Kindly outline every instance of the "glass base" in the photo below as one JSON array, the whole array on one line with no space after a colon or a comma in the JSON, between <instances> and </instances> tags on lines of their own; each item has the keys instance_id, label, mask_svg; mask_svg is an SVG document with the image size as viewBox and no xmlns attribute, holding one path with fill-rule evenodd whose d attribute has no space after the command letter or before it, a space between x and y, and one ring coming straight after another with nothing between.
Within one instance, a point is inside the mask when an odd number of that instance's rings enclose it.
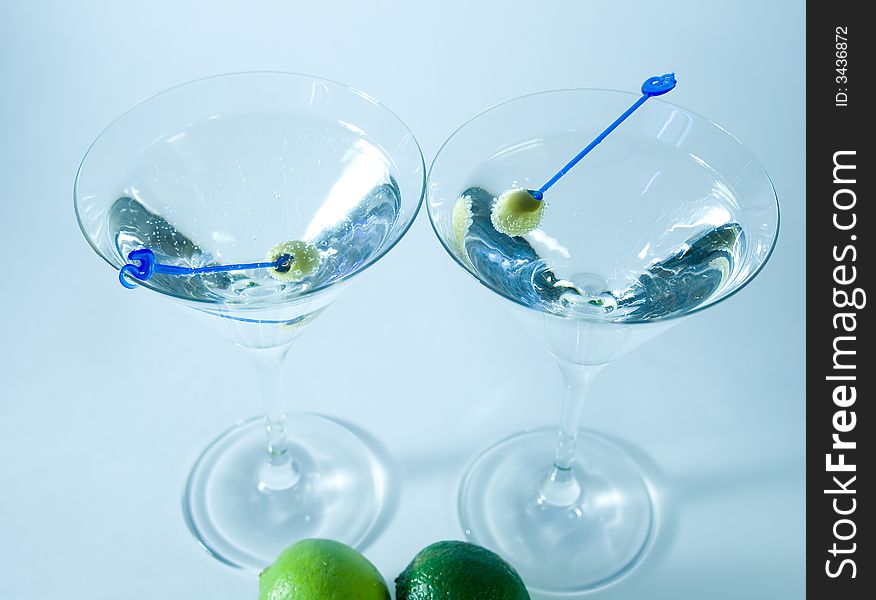
<instances>
[{"instance_id":1,"label":"glass base","mask_svg":"<svg viewBox=\"0 0 876 600\"><path fill-rule=\"evenodd\" d=\"M187 525L198 540L213 556L231 566L260 571L273 562L281 551L298 540L315 537L335 539L357 548L375 528L387 501L387 476L385 468L364 442L346 427L331 419L313 414L289 414L286 425L290 454L295 462L284 465L290 474L273 473L273 481L286 481L289 485L266 487L266 436L264 418L255 418L242 423L225 432L208 447L195 463L184 492L183 509Z\"/></svg>"},{"instance_id":2,"label":"glass base","mask_svg":"<svg viewBox=\"0 0 876 600\"><path fill-rule=\"evenodd\" d=\"M490 448L475 461L464 478L459 499L460 518L467 538L500 554L514 566L530 590L552 593L575 593L602 587L629 573L642 559L651 545L656 526L651 493L636 463L618 447L596 434L580 431L577 442L574 472L577 485L573 496L565 495L568 485L550 499L544 493L545 479L549 476L558 435L556 427L527 432L510 437Z\"/></svg>"}]
</instances>

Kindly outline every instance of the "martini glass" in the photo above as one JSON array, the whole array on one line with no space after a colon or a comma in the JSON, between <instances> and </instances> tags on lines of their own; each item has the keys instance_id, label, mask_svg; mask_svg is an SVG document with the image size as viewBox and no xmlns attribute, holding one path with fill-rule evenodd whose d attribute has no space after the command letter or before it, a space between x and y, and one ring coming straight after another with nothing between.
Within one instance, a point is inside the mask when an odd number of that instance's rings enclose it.
<instances>
[{"instance_id":1,"label":"martini glass","mask_svg":"<svg viewBox=\"0 0 876 600\"><path fill-rule=\"evenodd\" d=\"M431 222L443 246L461 267L505 300L556 359L566 392L558 427L528 431L499 442L476 459L465 476L459 496L459 513L466 537L504 555L517 568L530 588L551 593L573 593L605 586L632 570L643 559L658 529L653 492L637 464L619 446L578 426L589 386L602 367L685 317L726 299L747 284L763 268L775 244L779 219L776 195L767 174L752 154L725 130L686 109L652 98L547 194L545 215L540 227L522 238L497 233L490 221L491 204L505 189L538 187L639 96L621 92L583 89L545 92L512 100L481 113L458 129L444 144L429 170L427 206Z\"/></svg>"},{"instance_id":2,"label":"martini glass","mask_svg":"<svg viewBox=\"0 0 876 600\"><path fill-rule=\"evenodd\" d=\"M392 248L408 230L423 200L425 171L421 152L411 132L392 112L369 96L340 84L306 75L262 72L232 74L198 80L158 94L119 117L94 142L82 162L74 187L75 207L81 229L93 249L113 268L122 269L131 251L149 247L158 263L189 268L263 261L273 245L295 239L313 245L320 256L315 270L299 281L277 280L265 269L178 275L157 273L139 285L185 306L245 349L255 366L241 368L241 390L261 402L264 416L234 426L210 444L197 461L186 484L183 505L186 522L201 544L218 559L237 567L260 570L291 542L308 537L333 538L355 546L363 543L376 526L386 504L387 475L379 459L358 436L335 420L313 414L286 415L283 398L295 395L295 387L283 383L283 362L292 341L358 275Z\"/></svg>"}]
</instances>

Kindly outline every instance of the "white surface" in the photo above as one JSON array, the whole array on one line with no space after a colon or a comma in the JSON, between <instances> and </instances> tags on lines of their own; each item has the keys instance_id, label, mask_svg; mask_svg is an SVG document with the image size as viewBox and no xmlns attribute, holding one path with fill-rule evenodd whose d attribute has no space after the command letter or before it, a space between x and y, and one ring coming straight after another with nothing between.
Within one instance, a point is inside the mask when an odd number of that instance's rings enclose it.
<instances>
[{"instance_id":1,"label":"white surface","mask_svg":"<svg viewBox=\"0 0 876 600\"><path fill-rule=\"evenodd\" d=\"M675 69L681 81L671 100L710 117L733 132L761 158L776 183L784 215L779 247L764 273L739 296L683 323L605 370L596 383L584 421L635 448L653 468L665 507L664 530L646 563L621 583L589 597L604 599L794 599L803 597L803 205L803 2L699 2L472 2L334 1L188 2L153 0L146 2L3 2L0 6L0 170L3 206L0 392L0 598L255 599L257 581L220 565L196 545L181 520L180 495L189 466L205 444L234 421L258 411L245 377L234 377L240 351L201 328L183 311L147 291L126 292L80 237L72 209L71 190L78 161L97 132L129 105L170 85L218 72L267 68L312 73L358 86L388 104L414 130L429 162L444 138L468 117L498 101L541 89L582 86L634 89L648 75ZM499 298L480 287L444 254L422 213L408 236L301 338L289 361L292 406L339 416L378 437L397 462L402 495L392 522L366 552L391 582L417 550L434 540L461 537L453 505L464 466L486 445L527 426L555 422L561 388L549 359L510 319ZM144 369L162 373L149 383L136 383ZM321 357L343 366L343 377Z\"/></svg>"}]
</instances>

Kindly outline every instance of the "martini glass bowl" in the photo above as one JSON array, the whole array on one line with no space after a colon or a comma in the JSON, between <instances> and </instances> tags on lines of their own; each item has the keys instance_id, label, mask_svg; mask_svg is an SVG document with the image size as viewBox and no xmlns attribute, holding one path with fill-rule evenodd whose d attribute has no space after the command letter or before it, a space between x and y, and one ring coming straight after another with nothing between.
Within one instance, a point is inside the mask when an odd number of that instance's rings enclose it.
<instances>
[{"instance_id":1,"label":"martini glass bowl","mask_svg":"<svg viewBox=\"0 0 876 600\"><path fill-rule=\"evenodd\" d=\"M581 89L544 92L512 100L485 111L459 128L439 150L428 175L427 207L434 230L451 257L482 284L506 300L524 326L539 338L557 361L565 390L559 427L527 431L497 443L474 461L463 480L458 505L466 537L495 550L514 564L531 590L562 594L592 590L615 582L642 561L659 528L654 493L638 465L618 445L578 427L589 385L601 368L686 316L712 306L739 291L763 268L775 245L779 220L777 197L764 168L730 133L692 112L656 98L649 101L545 194L545 216L539 228L520 238L497 233L489 220L493 202L503 191L514 188L536 189L639 97L618 91ZM691 353L691 369L702 354Z\"/></svg>"},{"instance_id":2,"label":"martini glass bowl","mask_svg":"<svg viewBox=\"0 0 876 600\"><path fill-rule=\"evenodd\" d=\"M191 82L156 95L120 116L96 139L81 163L74 189L75 208L81 230L96 253L117 271L129 263L129 252L148 247L158 263L189 269L264 261L274 245L296 240L319 256L304 277L277 278L266 268L181 275L159 273L137 284L183 305L243 348L250 361L235 372L223 374L233 395L248 395L262 404L264 416L234 426L210 444L195 464L185 488L183 505L186 522L201 544L217 558L232 566L257 570L271 563L281 550L300 538L329 537L357 546L369 539L387 506L387 470L364 441L337 421L317 415L285 413L284 399L296 394L295 387L284 383L282 365L291 343L352 279L390 250L408 230L423 200L425 171L421 150L410 131L392 112L369 96L338 83L300 74L258 72L224 75Z\"/></svg>"}]
</instances>

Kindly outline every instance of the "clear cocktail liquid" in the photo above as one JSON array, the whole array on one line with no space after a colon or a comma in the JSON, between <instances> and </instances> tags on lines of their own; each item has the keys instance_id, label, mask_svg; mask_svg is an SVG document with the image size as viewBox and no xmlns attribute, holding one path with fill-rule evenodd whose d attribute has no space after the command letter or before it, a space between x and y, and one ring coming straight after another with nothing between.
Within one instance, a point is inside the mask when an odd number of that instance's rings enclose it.
<instances>
[{"instance_id":1,"label":"clear cocktail liquid","mask_svg":"<svg viewBox=\"0 0 876 600\"><path fill-rule=\"evenodd\" d=\"M689 312L720 294L739 269L745 250L744 228L738 221L739 205L733 190L702 159L664 147L655 152L653 140L613 140L546 193L547 206L543 226L524 237L510 237L494 230L489 218L495 196L512 187L538 187L534 177L520 176L526 173L548 173L573 152L583 135L579 132L566 132L557 136L526 141L500 151L476 170L469 179L474 185L460 194L471 199L471 225L463 242L465 257L480 279L499 292L523 304L562 316L583 316L623 322L646 321Z\"/></svg>"},{"instance_id":2,"label":"clear cocktail liquid","mask_svg":"<svg viewBox=\"0 0 876 600\"><path fill-rule=\"evenodd\" d=\"M155 274L147 284L158 291L190 300L237 305L289 300L310 290L339 280L371 259L384 243L399 215L400 197L385 154L352 130L348 135L336 126L267 115L261 118L229 119L191 128L154 144L142 159L151 166L134 170L154 173L154 177L134 184L109 208L106 225L121 258L136 248L151 248L159 263L188 267L263 261L268 250L278 243L300 238L318 249L320 258L317 270L299 282L282 282L271 277L267 269L179 276ZM200 146L214 144L239 144L241 159L217 169L212 178L168 169L181 163L171 155L184 151L196 156ZM246 144L255 135L261 148L270 143L277 148L273 164L247 163ZM314 156L313 148L319 148L319 156Z\"/></svg>"}]
</instances>

